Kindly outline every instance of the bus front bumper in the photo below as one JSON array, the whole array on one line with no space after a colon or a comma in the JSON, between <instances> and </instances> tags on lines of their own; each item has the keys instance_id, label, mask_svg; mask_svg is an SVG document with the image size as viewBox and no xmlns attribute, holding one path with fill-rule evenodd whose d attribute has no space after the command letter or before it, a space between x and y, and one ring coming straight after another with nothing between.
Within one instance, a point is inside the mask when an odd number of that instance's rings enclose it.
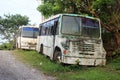
<instances>
[{"instance_id":1,"label":"bus front bumper","mask_svg":"<svg viewBox=\"0 0 120 80\"><path fill-rule=\"evenodd\" d=\"M102 65L100 66L104 65L102 66L106 65L106 59L104 58L84 58L80 57L82 58L77 57L73 57L63 56L62 61L63 63L70 64L77 64L82 65L93 66Z\"/></svg>"},{"instance_id":2,"label":"bus front bumper","mask_svg":"<svg viewBox=\"0 0 120 80\"><path fill-rule=\"evenodd\" d=\"M28 46L21 46L21 49L26 49L35 50L36 48L36 44L35 46L31 45L33 46L29 45L26 45Z\"/></svg>"}]
</instances>

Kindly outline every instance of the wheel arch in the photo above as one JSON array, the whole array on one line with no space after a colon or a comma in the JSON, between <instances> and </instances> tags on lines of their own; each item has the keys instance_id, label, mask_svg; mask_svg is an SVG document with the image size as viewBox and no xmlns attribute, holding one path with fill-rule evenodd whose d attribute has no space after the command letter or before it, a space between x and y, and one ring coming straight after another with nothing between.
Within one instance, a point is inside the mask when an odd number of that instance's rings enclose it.
<instances>
[{"instance_id":1,"label":"wheel arch","mask_svg":"<svg viewBox=\"0 0 120 80\"><path fill-rule=\"evenodd\" d=\"M43 44L40 44L40 48L42 46L43 48Z\"/></svg>"},{"instance_id":2,"label":"wheel arch","mask_svg":"<svg viewBox=\"0 0 120 80\"><path fill-rule=\"evenodd\" d=\"M55 53L55 50L61 51L61 50L57 45L54 50Z\"/></svg>"},{"instance_id":3,"label":"wheel arch","mask_svg":"<svg viewBox=\"0 0 120 80\"><path fill-rule=\"evenodd\" d=\"M53 56L53 58L56 50L58 51L62 51L61 50L57 45L54 49Z\"/></svg>"},{"instance_id":4,"label":"wheel arch","mask_svg":"<svg viewBox=\"0 0 120 80\"><path fill-rule=\"evenodd\" d=\"M38 52L43 54L43 44L40 44L39 50L40 51Z\"/></svg>"}]
</instances>

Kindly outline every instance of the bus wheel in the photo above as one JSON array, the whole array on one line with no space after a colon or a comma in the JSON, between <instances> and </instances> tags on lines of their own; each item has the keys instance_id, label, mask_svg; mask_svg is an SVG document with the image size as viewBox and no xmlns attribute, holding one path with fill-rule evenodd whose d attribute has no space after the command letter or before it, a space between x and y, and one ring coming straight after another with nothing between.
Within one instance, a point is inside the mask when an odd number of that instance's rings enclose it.
<instances>
[{"instance_id":1,"label":"bus wheel","mask_svg":"<svg viewBox=\"0 0 120 80\"><path fill-rule=\"evenodd\" d=\"M41 45L40 48L40 52L38 53L43 54L43 45Z\"/></svg>"},{"instance_id":2,"label":"bus wheel","mask_svg":"<svg viewBox=\"0 0 120 80\"><path fill-rule=\"evenodd\" d=\"M53 55L53 60L58 63L62 63L61 62L62 55L60 50L55 50L54 57Z\"/></svg>"}]
</instances>

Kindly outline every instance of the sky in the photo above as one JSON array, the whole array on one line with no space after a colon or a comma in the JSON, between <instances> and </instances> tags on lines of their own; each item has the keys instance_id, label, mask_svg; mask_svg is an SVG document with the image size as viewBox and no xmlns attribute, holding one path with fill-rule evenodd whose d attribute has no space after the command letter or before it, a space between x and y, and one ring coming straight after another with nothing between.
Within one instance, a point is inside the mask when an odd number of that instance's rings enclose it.
<instances>
[{"instance_id":1,"label":"sky","mask_svg":"<svg viewBox=\"0 0 120 80\"><path fill-rule=\"evenodd\" d=\"M39 24L41 21L41 16L40 12L38 12L36 8L38 7L39 4L40 6L40 0L0 0L0 16L3 16L5 14L11 14L16 15L14 14L19 14L23 16L25 15L25 16L29 17L30 23L30 24L34 24L39 25Z\"/></svg>"},{"instance_id":2,"label":"sky","mask_svg":"<svg viewBox=\"0 0 120 80\"><path fill-rule=\"evenodd\" d=\"M6 14L11 14L15 15L16 14L20 14L20 15L29 17L30 23L31 24L36 24L37 27L41 21L41 13L36 10L38 9L35 9L39 6L37 5L40 5L40 0L0 0L0 16L2 16L3 18L4 14L8 15ZM0 35L0 44L4 42L6 41L4 40L2 40Z\"/></svg>"}]
</instances>

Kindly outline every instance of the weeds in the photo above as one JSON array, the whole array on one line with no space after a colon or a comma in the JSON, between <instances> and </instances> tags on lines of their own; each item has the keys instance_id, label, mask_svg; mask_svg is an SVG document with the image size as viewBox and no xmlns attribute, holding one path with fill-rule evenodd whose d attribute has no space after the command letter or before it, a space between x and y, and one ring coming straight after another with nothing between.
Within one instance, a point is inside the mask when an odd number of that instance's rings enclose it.
<instances>
[{"instance_id":1,"label":"weeds","mask_svg":"<svg viewBox=\"0 0 120 80\"><path fill-rule=\"evenodd\" d=\"M118 57L115 59L111 61L109 61L109 63L104 67L89 67L77 65L71 65L59 64L55 63L49 59L47 58L43 55L39 54L35 51L31 51L17 50L18 51L14 51L14 55L20 60L28 65L29 65L37 69L38 70L43 71L45 74L57 77L58 80L120 80L119 76L120 74L120 57Z\"/></svg>"}]
</instances>

